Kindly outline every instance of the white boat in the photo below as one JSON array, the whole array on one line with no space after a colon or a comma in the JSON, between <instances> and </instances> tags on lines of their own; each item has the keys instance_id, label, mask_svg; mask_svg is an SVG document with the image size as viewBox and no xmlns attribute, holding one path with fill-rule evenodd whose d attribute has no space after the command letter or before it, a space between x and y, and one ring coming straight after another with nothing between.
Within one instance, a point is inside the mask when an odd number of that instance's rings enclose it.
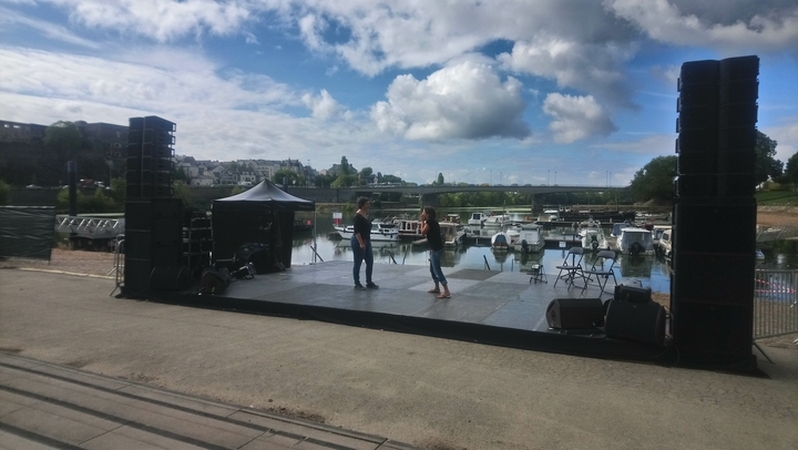
<instances>
[{"instance_id":1,"label":"white boat","mask_svg":"<svg viewBox=\"0 0 798 450\"><path fill-rule=\"evenodd\" d=\"M453 213L449 213L451 214L446 214L446 216L439 222L444 223L459 224L461 223L460 216L459 214Z\"/></svg>"},{"instance_id":2,"label":"white boat","mask_svg":"<svg viewBox=\"0 0 798 450\"><path fill-rule=\"evenodd\" d=\"M537 224L522 224L520 227L517 245L516 248L525 253L533 253L540 252L545 246L545 240L542 233L542 227Z\"/></svg>"},{"instance_id":3,"label":"white boat","mask_svg":"<svg viewBox=\"0 0 798 450\"><path fill-rule=\"evenodd\" d=\"M668 258L672 257L673 247L673 240L675 228L671 228L670 229L664 230L659 240L659 247L661 254Z\"/></svg>"},{"instance_id":4,"label":"white boat","mask_svg":"<svg viewBox=\"0 0 798 450\"><path fill-rule=\"evenodd\" d=\"M396 224L398 231L400 237L412 239L418 239L422 237L420 230L420 223L418 218L403 218L394 218L392 223Z\"/></svg>"},{"instance_id":5,"label":"white boat","mask_svg":"<svg viewBox=\"0 0 798 450\"><path fill-rule=\"evenodd\" d=\"M642 228L623 228L617 240L617 247L615 250L625 255L653 255L654 251L652 235L650 231Z\"/></svg>"},{"instance_id":6,"label":"white boat","mask_svg":"<svg viewBox=\"0 0 798 450\"><path fill-rule=\"evenodd\" d=\"M512 225L494 234L491 238L491 248L495 251L512 251L519 241L520 235L520 226L516 225Z\"/></svg>"},{"instance_id":7,"label":"white boat","mask_svg":"<svg viewBox=\"0 0 798 450\"><path fill-rule=\"evenodd\" d=\"M662 237L666 231L670 231L673 227L670 225L654 225L651 231L652 235L652 239L655 250L658 254L662 253L661 243Z\"/></svg>"},{"instance_id":8,"label":"white boat","mask_svg":"<svg viewBox=\"0 0 798 450\"><path fill-rule=\"evenodd\" d=\"M597 251L609 249L609 245L601 229L588 229L581 235L582 247L590 251Z\"/></svg>"},{"instance_id":9,"label":"white boat","mask_svg":"<svg viewBox=\"0 0 798 450\"><path fill-rule=\"evenodd\" d=\"M487 216L483 222L483 226L488 227L503 227L511 223L511 218L509 214L500 214L496 215L490 214L492 215Z\"/></svg>"},{"instance_id":10,"label":"white boat","mask_svg":"<svg viewBox=\"0 0 798 450\"><path fill-rule=\"evenodd\" d=\"M371 241L378 241L376 242L385 241L399 241L399 231L397 226L393 223L373 221L370 235ZM335 227L336 231L340 234L343 239L351 239L354 233L354 226L352 225L343 227L339 226Z\"/></svg>"},{"instance_id":11,"label":"white boat","mask_svg":"<svg viewBox=\"0 0 798 450\"><path fill-rule=\"evenodd\" d=\"M465 235L465 231L462 225L448 222L439 222L441 233L445 246L459 246L464 243Z\"/></svg>"},{"instance_id":12,"label":"white boat","mask_svg":"<svg viewBox=\"0 0 798 450\"><path fill-rule=\"evenodd\" d=\"M560 220L559 214L559 210L555 209L544 209L541 215L540 214L535 222L542 223L546 223L555 222Z\"/></svg>"},{"instance_id":13,"label":"white boat","mask_svg":"<svg viewBox=\"0 0 798 450\"><path fill-rule=\"evenodd\" d=\"M609 246L599 222L591 219L580 223L578 227L578 234L581 240L582 246L585 250L592 251L597 251L609 249Z\"/></svg>"},{"instance_id":14,"label":"white boat","mask_svg":"<svg viewBox=\"0 0 798 450\"><path fill-rule=\"evenodd\" d=\"M470 226L482 226L485 220L490 214L482 212L473 212L467 223Z\"/></svg>"}]
</instances>

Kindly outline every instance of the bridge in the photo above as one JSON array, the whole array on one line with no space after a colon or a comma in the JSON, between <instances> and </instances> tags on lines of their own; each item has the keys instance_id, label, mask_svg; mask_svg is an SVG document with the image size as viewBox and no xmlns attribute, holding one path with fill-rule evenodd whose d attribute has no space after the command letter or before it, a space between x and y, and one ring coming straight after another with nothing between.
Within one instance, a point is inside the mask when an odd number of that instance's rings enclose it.
<instances>
[{"instance_id":1,"label":"bridge","mask_svg":"<svg viewBox=\"0 0 798 450\"><path fill-rule=\"evenodd\" d=\"M421 202L424 204L437 205L437 195L442 194L464 192L516 192L529 195L531 197L538 194L564 193L601 192L624 190L628 187L589 186L583 185L542 185L534 186L530 185L518 186L496 185L485 186L481 185L425 185L421 186L395 185L371 185L342 188L286 187L285 190L297 196L317 201L326 201L345 202L352 201L358 196L365 196L370 197L377 193L388 193L417 194L421 196Z\"/></svg>"}]
</instances>

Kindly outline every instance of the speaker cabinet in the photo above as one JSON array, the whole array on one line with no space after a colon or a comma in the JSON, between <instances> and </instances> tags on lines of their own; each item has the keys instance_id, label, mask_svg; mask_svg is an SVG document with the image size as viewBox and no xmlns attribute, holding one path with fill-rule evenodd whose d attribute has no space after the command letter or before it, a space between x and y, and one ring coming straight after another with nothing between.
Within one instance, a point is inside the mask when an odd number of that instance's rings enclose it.
<instances>
[{"instance_id":1,"label":"speaker cabinet","mask_svg":"<svg viewBox=\"0 0 798 450\"><path fill-rule=\"evenodd\" d=\"M124 283L122 287L122 291L123 295L133 297L139 296L145 294L149 285L150 276L152 269L152 262L148 259L135 258L129 257L126 253L124 268Z\"/></svg>"},{"instance_id":2,"label":"speaker cabinet","mask_svg":"<svg viewBox=\"0 0 798 450\"><path fill-rule=\"evenodd\" d=\"M674 310L673 333L675 344L683 355L697 354L712 358L711 353L739 358L749 357L751 353L753 330L753 309L752 305L744 306L715 304L681 301L676 304Z\"/></svg>"},{"instance_id":3,"label":"speaker cabinet","mask_svg":"<svg viewBox=\"0 0 798 450\"><path fill-rule=\"evenodd\" d=\"M652 301L652 292L651 288L643 288L634 286L618 285L615 287L613 300L640 303L648 302Z\"/></svg>"},{"instance_id":4,"label":"speaker cabinet","mask_svg":"<svg viewBox=\"0 0 798 450\"><path fill-rule=\"evenodd\" d=\"M673 278L672 289L672 297L676 302L687 301L724 305L752 305L755 283L754 277L756 260L753 251L745 254L708 253L680 251L676 250L673 262L674 272L680 276Z\"/></svg>"},{"instance_id":5,"label":"speaker cabinet","mask_svg":"<svg viewBox=\"0 0 798 450\"><path fill-rule=\"evenodd\" d=\"M661 347L664 343L665 333L665 321L666 317L664 307L657 302L636 302L618 301L614 299L609 302L606 315L605 335L609 338L615 338L634 341Z\"/></svg>"},{"instance_id":6,"label":"speaker cabinet","mask_svg":"<svg viewBox=\"0 0 798 450\"><path fill-rule=\"evenodd\" d=\"M546 315L547 321L550 328L559 329L587 329L603 325L604 321L604 306L600 298L585 298L579 299L563 298L552 300L547 308Z\"/></svg>"}]
</instances>

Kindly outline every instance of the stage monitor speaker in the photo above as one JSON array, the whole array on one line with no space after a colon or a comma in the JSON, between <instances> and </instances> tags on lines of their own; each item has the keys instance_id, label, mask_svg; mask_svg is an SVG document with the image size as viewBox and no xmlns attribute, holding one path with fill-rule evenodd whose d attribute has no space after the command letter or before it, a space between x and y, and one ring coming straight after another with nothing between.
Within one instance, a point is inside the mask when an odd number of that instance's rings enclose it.
<instances>
[{"instance_id":1,"label":"stage monitor speaker","mask_svg":"<svg viewBox=\"0 0 798 450\"><path fill-rule=\"evenodd\" d=\"M150 290L155 291L182 291L191 287L192 282L189 269L185 266L155 266L151 271L149 283Z\"/></svg>"},{"instance_id":2,"label":"stage monitor speaker","mask_svg":"<svg viewBox=\"0 0 798 450\"><path fill-rule=\"evenodd\" d=\"M647 302L643 303L611 300L608 306L606 316L605 333L607 337L634 341L661 347L664 346L666 313L663 306L655 302Z\"/></svg>"},{"instance_id":3,"label":"stage monitor speaker","mask_svg":"<svg viewBox=\"0 0 798 450\"><path fill-rule=\"evenodd\" d=\"M228 288L232 278L226 269L217 269L210 267L203 270L200 280L200 285L199 294L221 294Z\"/></svg>"},{"instance_id":4,"label":"stage monitor speaker","mask_svg":"<svg viewBox=\"0 0 798 450\"><path fill-rule=\"evenodd\" d=\"M580 299L564 298L552 300L548 306L546 313L547 321L550 328L559 329L587 329L603 325L604 321L604 306L600 298L584 298Z\"/></svg>"},{"instance_id":5,"label":"stage monitor speaker","mask_svg":"<svg viewBox=\"0 0 798 450\"><path fill-rule=\"evenodd\" d=\"M620 284L616 286L614 292L614 300L628 302L643 303L652 301L652 292L651 288L645 288Z\"/></svg>"}]
</instances>

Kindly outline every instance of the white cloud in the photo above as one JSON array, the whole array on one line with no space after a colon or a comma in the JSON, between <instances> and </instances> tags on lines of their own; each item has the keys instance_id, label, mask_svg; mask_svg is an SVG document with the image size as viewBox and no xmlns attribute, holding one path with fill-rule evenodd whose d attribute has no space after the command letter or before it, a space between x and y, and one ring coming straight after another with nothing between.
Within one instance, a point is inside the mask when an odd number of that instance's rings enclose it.
<instances>
[{"instance_id":1,"label":"white cloud","mask_svg":"<svg viewBox=\"0 0 798 450\"><path fill-rule=\"evenodd\" d=\"M320 128L316 119L292 117L282 111L284 106L301 106L303 100L289 88L266 77L230 71L221 76L216 65L194 52L141 49L118 55L117 60L33 50L0 47L0 60L4 61L4 70L0 71L0 105L25 105L25 109L7 110L4 120L48 124L61 120L126 124L131 116L157 115L178 124L176 152L202 158L232 160L242 158L284 159L289 156L298 159L312 158L318 166L324 167L340 160L341 155L348 155L354 159L367 154L378 135L349 114L350 121L333 122ZM322 93L315 100L319 111L329 111L334 99Z\"/></svg>"},{"instance_id":2,"label":"white cloud","mask_svg":"<svg viewBox=\"0 0 798 450\"><path fill-rule=\"evenodd\" d=\"M172 1L168 0L122 0L111 2L104 0L52 0L50 1L69 10L71 20L82 25L148 36L160 42L167 42L188 34L200 35L204 32L220 35L228 35L241 32L241 25L249 20L251 12L249 2L233 0L222 2L207 0Z\"/></svg>"},{"instance_id":3,"label":"white cloud","mask_svg":"<svg viewBox=\"0 0 798 450\"><path fill-rule=\"evenodd\" d=\"M764 133L777 142L775 158L785 163L798 151L798 117L793 117L792 122L783 125L770 127L760 130Z\"/></svg>"},{"instance_id":4,"label":"white cloud","mask_svg":"<svg viewBox=\"0 0 798 450\"><path fill-rule=\"evenodd\" d=\"M655 40L671 44L711 46L722 51L738 53L756 48L760 51L777 51L786 50L795 52L798 42L798 5L793 1L746 2L736 1L725 3L722 7L716 3L708 5L703 2L693 2L681 1L672 3L667 0L605 0L604 4L619 16L637 25L645 33Z\"/></svg>"},{"instance_id":5,"label":"white cloud","mask_svg":"<svg viewBox=\"0 0 798 450\"><path fill-rule=\"evenodd\" d=\"M521 116L526 106L521 96L522 84L511 76L503 83L491 66L467 62L442 69L432 74L426 80L417 80L411 75L398 76L391 84L386 94L387 100L379 102L372 107L371 115L380 131L395 133L409 139L439 140L444 139L478 139L497 136L502 137L525 138L529 133L528 126L522 121Z\"/></svg>"},{"instance_id":6,"label":"white cloud","mask_svg":"<svg viewBox=\"0 0 798 450\"><path fill-rule=\"evenodd\" d=\"M622 47L615 45L583 43L568 39L551 36L540 36L533 40L516 42L511 53L503 53L497 56L497 60L501 62L503 68L518 73L524 73L556 80L560 88L573 88L593 93L604 101L631 107L629 80L624 74L622 64L633 57L633 46Z\"/></svg>"},{"instance_id":7,"label":"white cloud","mask_svg":"<svg viewBox=\"0 0 798 450\"><path fill-rule=\"evenodd\" d=\"M551 93L544 99L543 111L554 118L550 126L556 143L571 143L591 137L608 135L617 129L608 114L595 100L592 96L574 96Z\"/></svg>"},{"instance_id":8,"label":"white cloud","mask_svg":"<svg viewBox=\"0 0 798 450\"><path fill-rule=\"evenodd\" d=\"M305 94L302 96L302 100L305 105L312 110L313 117L325 120L332 118L341 113L341 107L329 93L323 88L318 96L314 96L310 94Z\"/></svg>"}]
</instances>

